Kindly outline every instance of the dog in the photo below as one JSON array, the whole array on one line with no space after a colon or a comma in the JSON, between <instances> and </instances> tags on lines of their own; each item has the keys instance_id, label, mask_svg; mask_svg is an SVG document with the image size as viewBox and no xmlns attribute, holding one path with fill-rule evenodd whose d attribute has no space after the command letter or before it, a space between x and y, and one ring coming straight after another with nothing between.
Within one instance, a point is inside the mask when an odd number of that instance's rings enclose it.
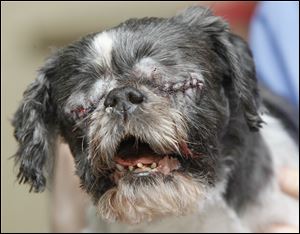
<instances>
[{"instance_id":1,"label":"dog","mask_svg":"<svg viewBox=\"0 0 300 234\"><path fill-rule=\"evenodd\" d=\"M264 118L260 112L260 98L252 55L245 41L231 32L227 23L208 9L201 7L191 7L170 18L152 18L130 19L111 29L88 35L64 48L57 50L39 71L37 79L25 91L23 100L15 114L12 122L15 129L14 135L20 146L14 158L19 168L18 182L30 184L30 191L41 192L46 188L46 178L50 176L53 162L53 147L57 136L61 136L70 147L76 166L76 174L80 179L82 189L89 195L100 218L95 216L95 223L103 225L103 220L121 223L117 225L104 224L108 231L217 231L227 232L254 231L270 222L285 222L298 225L298 202L282 193L275 180L277 167L288 161L296 161L297 147L283 128L279 120L267 114ZM283 152L281 164L276 149L277 144L270 147L275 126L281 127L280 137L287 139L285 144L290 146L291 152ZM289 165L298 165L293 162Z\"/></svg>"}]
</instances>

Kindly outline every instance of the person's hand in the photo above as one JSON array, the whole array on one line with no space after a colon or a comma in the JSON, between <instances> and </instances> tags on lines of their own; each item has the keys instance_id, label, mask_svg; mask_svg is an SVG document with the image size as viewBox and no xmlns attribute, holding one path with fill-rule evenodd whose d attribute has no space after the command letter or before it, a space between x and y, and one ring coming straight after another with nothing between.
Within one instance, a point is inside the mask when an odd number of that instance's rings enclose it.
<instances>
[{"instance_id":1,"label":"person's hand","mask_svg":"<svg viewBox=\"0 0 300 234\"><path fill-rule=\"evenodd\" d=\"M296 169L282 168L278 176L278 179L281 190L287 194L295 198L295 199L299 199L299 171ZM263 231L266 233L299 233L299 227L294 226L285 224L273 224Z\"/></svg>"},{"instance_id":2,"label":"person's hand","mask_svg":"<svg viewBox=\"0 0 300 234\"><path fill-rule=\"evenodd\" d=\"M296 169L282 168L279 175L278 176L279 184L282 190L283 191L293 197L297 199L299 199L299 171Z\"/></svg>"}]
</instances>

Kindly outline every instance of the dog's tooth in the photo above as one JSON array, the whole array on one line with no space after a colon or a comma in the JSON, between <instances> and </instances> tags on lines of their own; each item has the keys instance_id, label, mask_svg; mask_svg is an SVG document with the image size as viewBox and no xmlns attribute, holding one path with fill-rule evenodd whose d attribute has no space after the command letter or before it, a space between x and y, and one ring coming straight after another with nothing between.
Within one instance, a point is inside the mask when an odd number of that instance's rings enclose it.
<instances>
[{"instance_id":1,"label":"dog's tooth","mask_svg":"<svg viewBox=\"0 0 300 234\"><path fill-rule=\"evenodd\" d=\"M133 171L134 169L134 167L132 166L130 166L128 167L129 171Z\"/></svg>"},{"instance_id":2,"label":"dog's tooth","mask_svg":"<svg viewBox=\"0 0 300 234\"><path fill-rule=\"evenodd\" d=\"M122 165L118 164L116 164L117 169L120 171L124 171L124 167Z\"/></svg>"},{"instance_id":3,"label":"dog's tooth","mask_svg":"<svg viewBox=\"0 0 300 234\"><path fill-rule=\"evenodd\" d=\"M142 163L138 163L137 166L137 167L142 168L143 168L144 165Z\"/></svg>"},{"instance_id":4,"label":"dog's tooth","mask_svg":"<svg viewBox=\"0 0 300 234\"><path fill-rule=\"evenodd\" d=\"M153 169L157 167L157 165L154 161L151 165L151 169Z\"/></svg>"}]
</instances>

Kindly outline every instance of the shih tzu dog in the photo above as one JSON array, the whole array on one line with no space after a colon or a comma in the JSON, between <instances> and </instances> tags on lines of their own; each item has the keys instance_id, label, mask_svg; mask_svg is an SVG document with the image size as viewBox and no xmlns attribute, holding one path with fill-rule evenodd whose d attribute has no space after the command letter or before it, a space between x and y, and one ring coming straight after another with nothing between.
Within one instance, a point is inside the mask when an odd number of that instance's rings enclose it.
<instances>
[{"instance_id":1,"label":"shih tzu dog","mask_svg":"<svg viewBox=\"0 0 300 234\"><path fill-rule=\"evenodd\" d=\"M276 134L275 126L283 128L279 120L267 115L262 118L259 112L260 101L254 66L250 50L242 39L231 32L226 22L212 14L210 10L200 7L191 7L171 18L148 18L128 20L118 26L100 33L91 34L54 53L40 70L37 78L24 93L24 98L13 119L13 124L19 148L15 156L16 163L20 168L17 176L20 183L28 183L35 192L42 192L46 185L47 169L53 160L52 150L56 137L60 135L69 145L76 164L76 174L80 179L82 188L91 198L98 213L104 220L120 222L120 231L127 231L126 227L139 227L138 231L252 231L270 221L298 224L298 202L281 193L275 179L277 166L297 159L298 148L284 130Z\"/></svg>"}]
</instances>

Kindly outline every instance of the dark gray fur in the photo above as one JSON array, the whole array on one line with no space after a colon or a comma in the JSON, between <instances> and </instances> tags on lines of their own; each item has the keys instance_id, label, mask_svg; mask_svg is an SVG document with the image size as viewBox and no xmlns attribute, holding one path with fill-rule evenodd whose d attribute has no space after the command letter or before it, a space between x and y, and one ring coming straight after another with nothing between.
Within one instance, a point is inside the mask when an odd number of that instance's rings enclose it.
<instances>
[{"instance_id":1,"label":"dark gray fur","mask_svg":"<svg viewBox=\"0 0 300 234\"><path fill-rule=\"evenodd\" d=\"M39 78L31 84L24 94L24 99L14 117L15 136L19 144L19 149L15 156L16 162L20 167L18 178L20 183L29 183L36 193L44 190L46 183L44 168L47 160L53 160L50 151L51 139L60 134L70 146L76 162L77 174L80 178L82 186L96 201L112 184L109 177L110 170L100 175L94 172L91 163L87 158L88 147L87 130L90 124L88 121L74 130L77 119L70 113L64 113L64 107L71 94L79 91L87 92L95 81L104 76L109 76L117 81L119 86L135 86L139 83L146 86L158 95L164 95L148 78L136 80L132 72L133 65L143 57L150 57L156 61L161 71L159 83L176 82L188 79L188 72L201 73L205 81L203 91L190 105L179 105L180 101L176 95L170 94L171 105L188 116L189 141L195 143L188 146L195 152L199 152L203 156L192 159L182 159L185 170L197 178L206 178L209 186L213 186L219 181L224 180L225 170L231 169L225 197L232 206L239 209L249 202L254 200L261 189L268 181L272 172L270 168L270 159L258 131L262 122L258 113L259 100L254 66L251 54L246 43L239 37L231 33L227 24L221 18L213 16L209 10L199 7L192 7L170 19L156 18L131 19L112 29L117 39L112 50L112 71L103 66L92 64L90 46L96 34L89 35L58 51L50 57L39 73ZM38 126L39 130L34 138L34 131ZM96 102L91 111L98 107Z\"/></svg>"}]
</instances>

